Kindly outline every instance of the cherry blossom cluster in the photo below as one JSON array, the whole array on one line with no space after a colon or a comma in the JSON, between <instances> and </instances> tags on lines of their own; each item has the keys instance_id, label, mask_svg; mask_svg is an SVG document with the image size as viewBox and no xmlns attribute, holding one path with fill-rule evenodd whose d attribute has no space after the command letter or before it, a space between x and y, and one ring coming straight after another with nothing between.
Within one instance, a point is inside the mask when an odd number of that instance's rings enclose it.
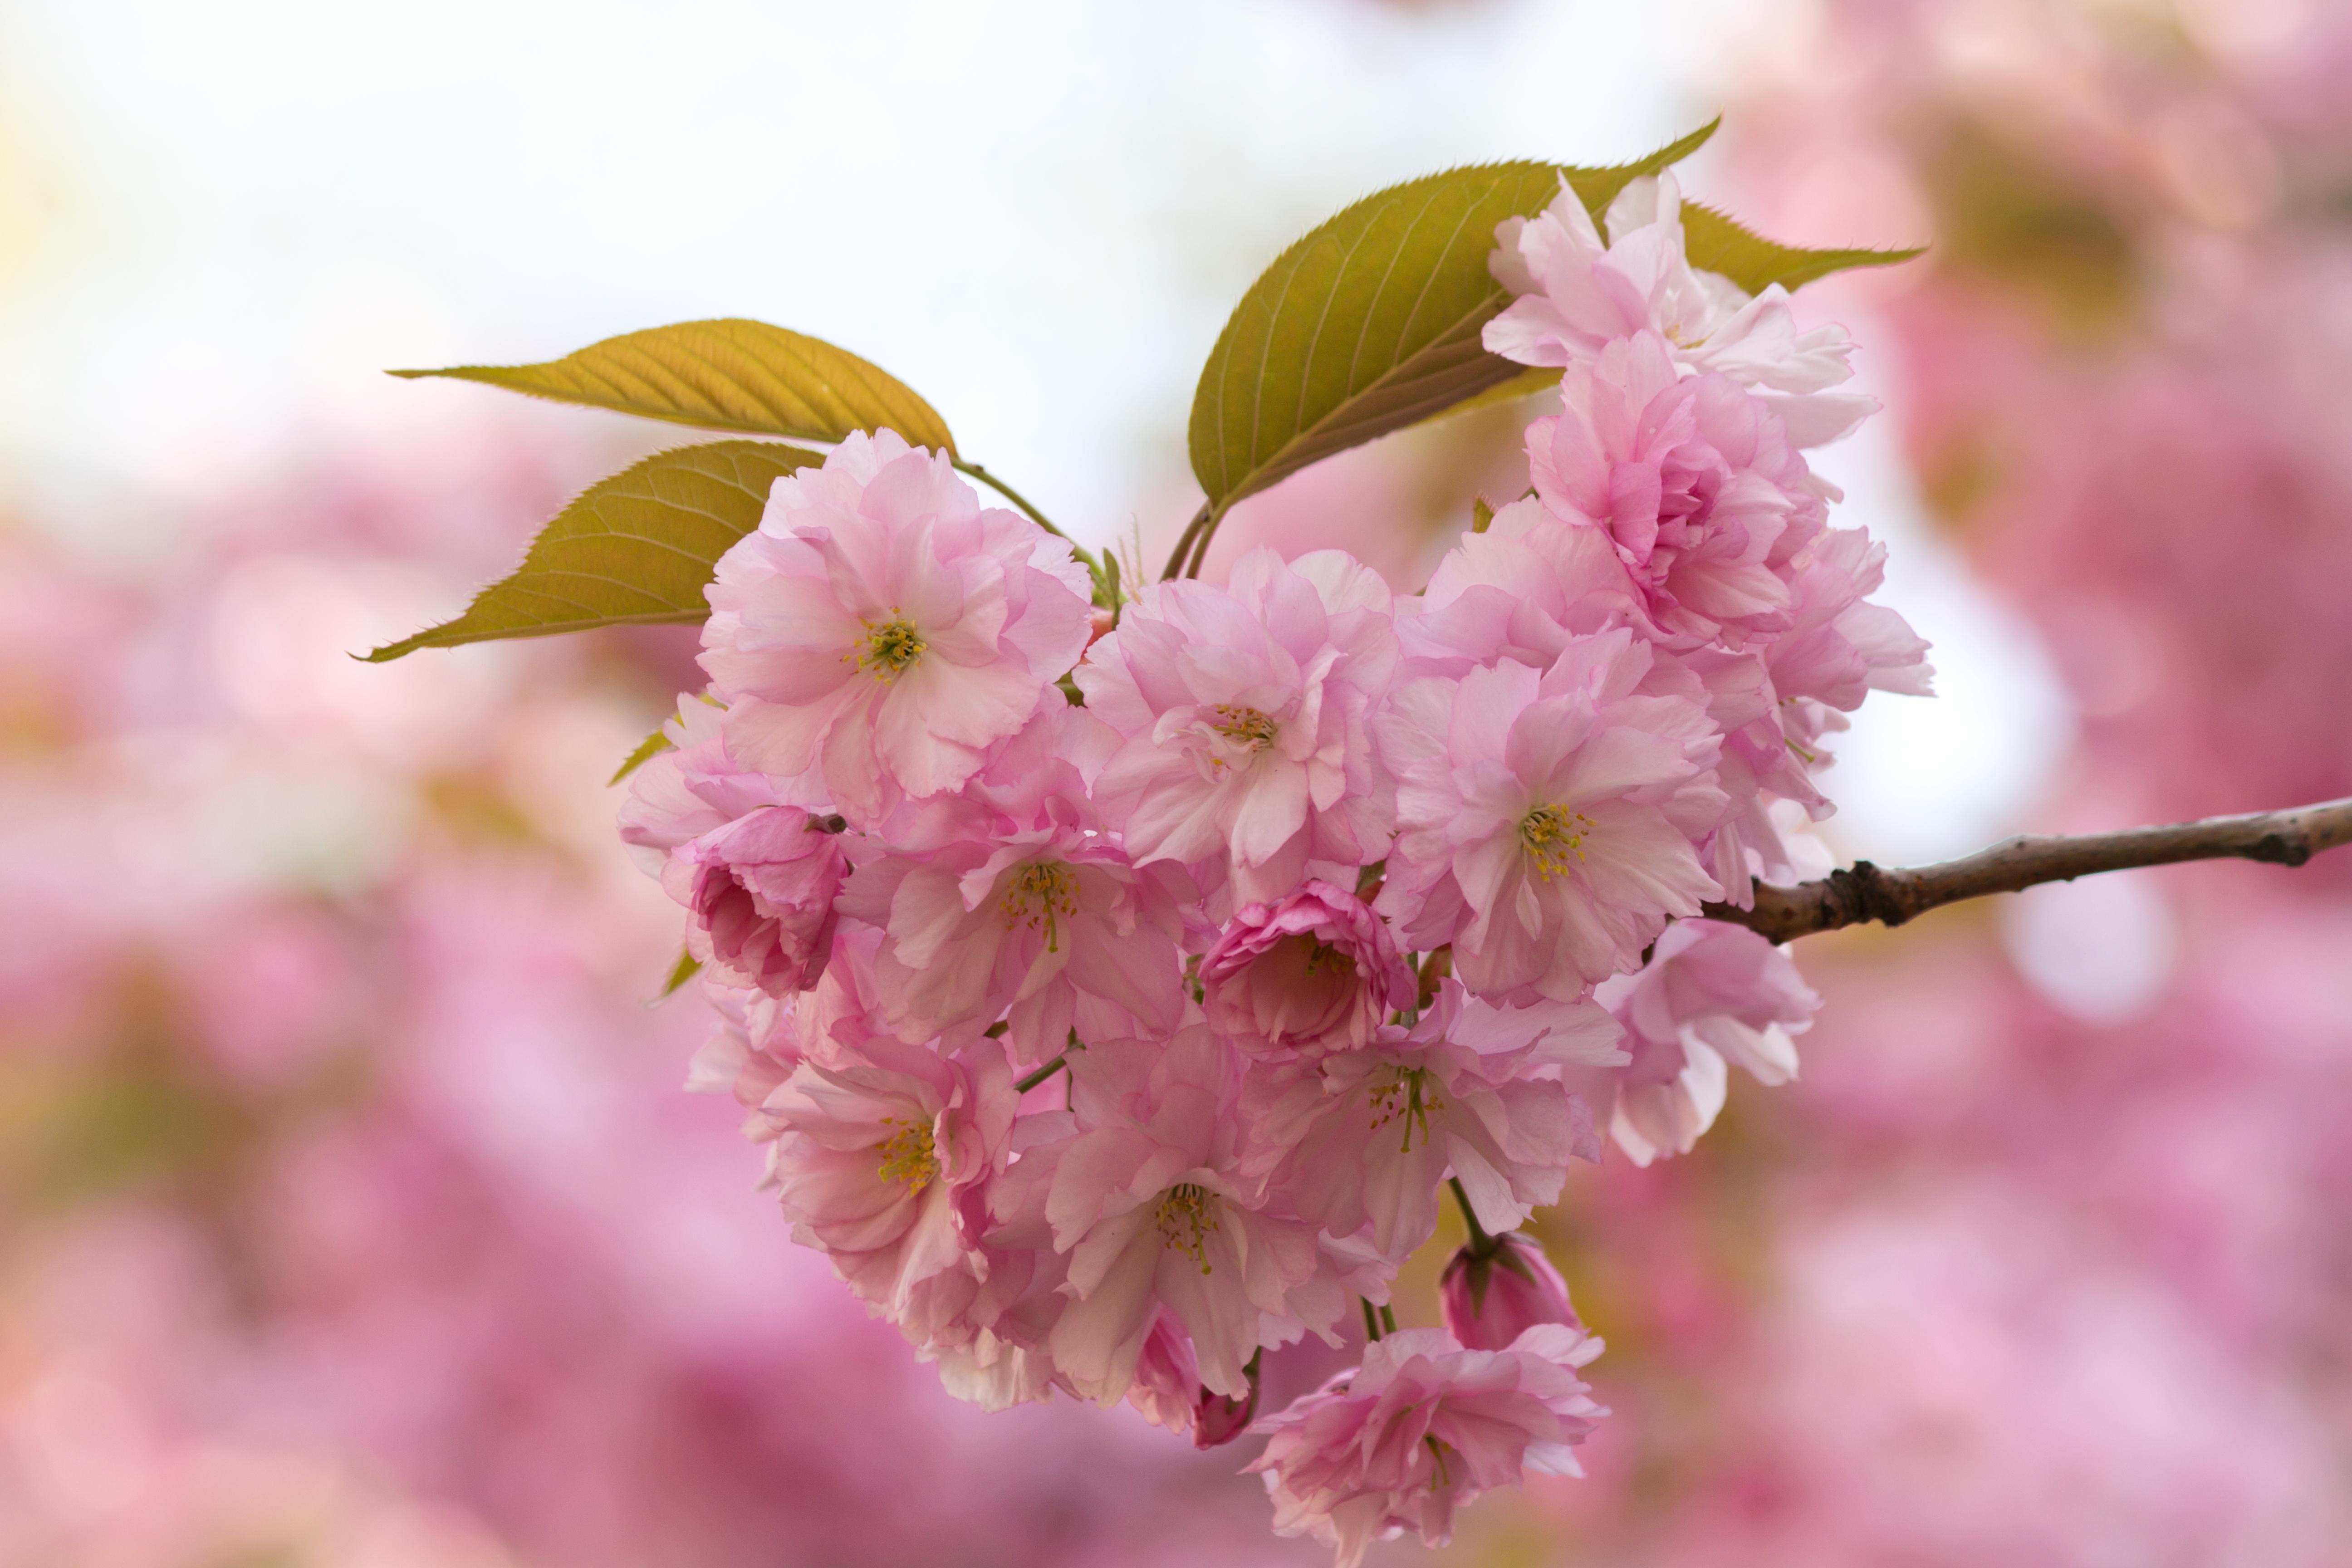
<instances>
[{"instance_id":1,"label":"cherry blossom cluster","mask_svg":"<svg viewBox=\"0 0 2352 1568\"><path fill-rule=\"evenodd\" d=\"M1244 555L1222 586L1184 579L1105 594L1061 538L978 499L943 455L878 431L777 482L761 523L719 563L702 648L709 689L688 698L633 785L623 836L689 915L686 942L724 1024L696 1061L695 1085L735 1093L792 1226L963 1396L994 1407L1063 1393L1139 1412L1210 1447L1255 1430L1279 1531L1330 1540L1344 1566L1383 1534L1444 1540L1454 1505L1531 1471L1567 1472L1601 1411L1580 1372L1600 1351L1524 1223L1609 1142L1640 1163L1688 1150L1723 1105L1728 1065L1782 1083L1817 1003L1781 949L1701 909L1809 869L1799 823L1825 816L1822 742L1872 689L1925 692L1924 643L1878 605L1882 548L1826 519L1835 494L1803 455L1863 418L1840 329L1800 331L1778 286L1755 298L1687 263L1671 177L1629 185L1598 230L1574 195L1500 230L1493 270L1518 297L1486 331L1493 353L1560 372L1560 410L1527 428L1531 489L1457 543L1420 594L1403 596L1344 552ZM1255 1411L1261 1352L1311 1333L1337 1344L1363 1323L1362 1363L1276 1415ZM1434 1232L1450 1191L1472 1237L1444 1273L1443 1329L1387 1330L1391 1281Z\"/></svg>"}]
</instances>

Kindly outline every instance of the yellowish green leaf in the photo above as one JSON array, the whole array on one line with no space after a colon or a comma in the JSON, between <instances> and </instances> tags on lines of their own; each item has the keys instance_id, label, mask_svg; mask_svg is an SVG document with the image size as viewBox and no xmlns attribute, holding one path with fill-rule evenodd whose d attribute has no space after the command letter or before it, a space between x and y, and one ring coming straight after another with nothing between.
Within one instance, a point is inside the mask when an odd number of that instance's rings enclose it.
<instances>
[{"instance_id":1,"label":"yellowish green leaf","mask_svg":"<svg viewBox=\"0 0 2352 1568\"><path fill-rule=\"evenodd\" d=\"M656 729L633 750L608 781L608 787L621 784L644 763L662 752L672 748L672 743L663 729Z\"/></svg>"},{"instance_id":2,"label":"yellowish green leaf","mask_svg":"<svg viewBox=\"0 0 2352 1568\"><path fill-rule=\"evenodd\" d=\"M820 454L769 442L727 441L660 452L585 490L542 530L515 573L482 591L462 616L366 655L376 663L424 647L551 634L614 625L700 622L709 613L703 591L719 556L759 522L774 479L823 460Z\"/></svg>"},{"instance_id":3,"label":"yellowish green leaf","mask_svg":"<svg viewBox=\"0 0 2352 1568\"><path fill-rule=\"evenodd\" d=\"M1487 531L1496 514L1496 509L1482 496L1475 496L1473 501L1473 520L1470 532L1482 533Z\"/></svg>"},{"instance_id":4,"label":"yellowish green leaf","mask_svg":"<svg viewBox=\"0 0 2352 1568\"><path fill-rule=\"evenodd\" d=\"M480 382L556 401L587 405L691 426L827 442L887 426L914 445L956 451L942 416L911 389L868 361L817 339L748 319L722 319L674 324L609 338L556 361L520 366L467 366L389 372L400 377L446 377Z\"/></svg>"},{"instance_id":5,"label":"yellowish green leaf","mask_svg":"<svg viewBox=\"0 0 2352 1568\"><path fill-rule=\"evenodd\" d=\"M1685 203L1682 209L1685 253L1691 266L1726 277L1752 295L1777 282L1789 291L1832 273L1853 268L1893 265L1922 254L1921 247L1899 249L1800 249L1765 239L1724 215L1696 203Z\"/></svg>"},{"instance_id":6,"label":"yellowish green leaf","mask_svg":"<svg viewBox=\"0 0 2352 1568\"><path fill-rule=\"evenodd\" d=\"M1421 421L1522 374L1525 368L1485 352L1480 332L1508 300L1486 268L1498 222L1539 212L1558 194L1563 175L1591 210L1600 213L1629 180L1661 170L1696 150L1715 129L1712 124L1637 163L1599 171L1524 161L1459 169L1395 185L1356 203L1291 246L1245 293L1213 350L1196 392L1190 426L1191 462L1214 512L1322 458Z\"/></svg>"},{"instance_id":7,"label":"yellowish green leaf","mask_svg":"<svg viewBox=\"0 0 2352 1568\"><path fill-rule=\"evenodd\" d=\"M696 976L703 965L688 952L682 950L677 961L668 973L658 994L662 999L674 994Z\"/></svg>"}]
</instances>

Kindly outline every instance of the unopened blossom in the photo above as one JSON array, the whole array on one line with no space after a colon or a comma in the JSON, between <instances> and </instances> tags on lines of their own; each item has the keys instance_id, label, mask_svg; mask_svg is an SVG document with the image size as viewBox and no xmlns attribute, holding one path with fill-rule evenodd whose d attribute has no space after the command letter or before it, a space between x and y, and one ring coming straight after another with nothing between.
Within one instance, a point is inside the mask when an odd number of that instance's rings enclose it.
<instances>
[{"instance_id":1,"label":"unopened blossom","mask_svg":"<svg viewBox=\"0 0 2352 1568\"><path fill-rule=\"evenodd\" d=\"M1059 1146L1031 1152L1013 1167L1007 1226L992 1239L1012 1246L1040 1231L1067 1261L1065 1305L1046 1343L1058 1373L1076 1393L1108 1405L1126 1397L1160 1310L1170 1312L1189 1336L1203 1388L1238 1400L1248 1396L1247 1363L1259 1347L1264 1319L1286 1320L1329 1338L1346 1300L1324 1263L1313 1226L1266 1210L1262 1184L1244 1170L1234 1113L1241 1061L1208 1027L1194 1024L1167 1041L1090 1042L1072 1061L1080 1130Z\"/></svg>"},{"instance_id":2,"label":"unopened blossom","mask_svg":"<svg viewBox=\"0 0 2352 1568\"><path fill-rule=\"evenodd\" d=\"M986 1183L1002 1168L1017 1102L1010 1069L996 1041L983 1039L952 1058L879 1038L867 1046L865 1060L827 1067L807 1060L763 1102L754 1120L755 1136L772 1138L768 1173L799 1242L824 1250L854 1292L919 1346L963 1343L971 1338L969 1313L990 1271L980 1243L986 1226Z\"/></svg>"},{"instance_id":3,"label":"unopened blossom","mask_svg":"<svg viewBox=\"0 0 2352 1568\"><path fill-rule=\"evenodd\" d=\"M1258 1384L1253 1372L1246 1395L1237 1397L1210 1391L1202 1386L1189 1335L1172 1314L1162 1309L1145 1342L1127 1400L1149 1420L1173 1432L1190 1432L1197 1447L1204 1449L1222 1446L1241 1436L1255 1418Z\"/></svg>"},{"instance_id":4,"label":"unopened blossom","mask_svg":"<svg viewBox=\"0 0 2352 1568\"><path fill-rule=\"evenodd\" d=\"M663 875L664 888L688 909L688 951L716 975L740 979L777 996L805 989L821 975L829 956L836 917L835 903L849 868L837 835L806 811L795 806L768 806L680 846L670 857Z\"/></svg>"},{"instance_id":5,"label":"unopened blossom","mask_svg":"<svg viewBox=\"0 0 2352 1568\"><path fill-rule=\"evenodd\" d=\"M1235 902L1281 898L1307 876L1314 862L1351 868L1379 858L1394 816L1390 785L1372 754L1370 720L1391 681L1398 658L1391 592L1377 575L1341 551L1315 552L1286 564L1263 548L1236 562L1223 588L1183 579L1147 586L1124 611L1118 630L1096 643L1074 675L1090 710L1119 731L1124 742L1097 781L1097 801L1139 863L1165 858L1192 866L1210 886L1230 875Z\"/></svg>"},{"instance_id":6,"label":"unopened blossom","mask_svg":"<svg viewBox=\"0 0 2352 1568\"><path fill-rule=\"evenodd\" d=\"M1433 1006L1412 1029L1385 1026L1364 1048L1253 1072L1243 1111L1256 1164L1267 1171L1271 1188L1292 1210L1336 1237L1366 1232L1379 1254L1400 1259L1433 1235L1447 1179L1459 1180L1482 1226L1496 1233L1517 1227L1535 1207L1556 1201L1571 1159L1597 1160L1601 1150L1592 1117L1577 1092L1558 1077L1529 1070L1541 1023L1520 1031L1519 1049L1481 1049L1451 1038L1462 998L1450 984L1443 1005ZM1587 1062L1622 1060L1612 1030Z\"/></svg>"},{"instance_id":7,"label":"unopened blossom","mask_svg":"<svg viewBox=\"0 0 2352 1568\"><path fill-rule=\"evenodd\" d=\"M1295 1051L1307 1055L1361 1047L1391 1014L1412 1005L1417 983L1381 919L1359 898L1328 882L1311 879L1277 903L1252 903L1237 910L1199 967L1208 1022L1246 1050L1260 1053Z\"/></svg>"},{"instance_id":8,"label":"unopened blossom","mask_svg":"<svg viewBox=\"0 0 2352 1568\"><path fill-rule=\"evenodd\" d=\"M1565 1281L1535 1238L1522 1231L1490 1237L1485 1250L1474 1243L1458 1250L1440 1278L1440 1305L1444 1328L1467 1349L1505 1350L1528 1329L1548 1322L1582 1328L1570 1302Z\"/></svg>"},{"instance_id":9,"label":"unopened blossom","mask_svg":"<svg viewBox=\"0 0 2352 1568\"><path fill-rule=\"evenodd\" d=\"M1563 413L1532 422L1525 434L1534 485L1547 510L1570 525L1596 530L1607 538L1634 588L1649 626L1677 647L1723 640L1732 646L1786 626L1791 615L1793 563L1823 528L1832 488L1813 476L1774 411L1733 381L1718 374L1679 374L1665 339L1648 331L1608 342L1591 363L1570 366L1562 384Z\"/></svg>"},{"instance_id":10,"label":"unopened blossom","mask_svg":"<svg viewBox=\"0 0 2352 1568\"><path fill-rule=\"evenodd\" d=\"M1610 343L1652 332L1672 344L1678 369L1686 374L1715 373L1753 390L1774 406L1797 447L1816 447L1850 431L1877 405L1867 395L1831 391L1850 379L1852 343L1844 330L1831 324L1799 331L1786 290L1776 283L1752 298L1724 276L1692 268L1686 257L1679 186L1671 174L1629 181L1606 214L1609 237L1605 245L1581 199L1566 185L1543 213L1531 219L1507 219L1498 227L1489 269L1518 298L1483 330L1488 351L1530 365L1564 367L1598 358Z\"/></svg>"},{"instance_id":11,"label":"unopened blossom","mask_svg":"<svg viewBox=\"0 0 2352 1568\"><path fill-rule=\"evenodd\" d=\"M1688 1151L1713 1121L1725 1101L1728 1063L1737 1063L1767 1086L1787 1082L1797 1075L1798 1060L1792 1036L1808 1028L1821 998L1805 984L1786 952L1746 927L1713 921L1680 921L1661 936L1651 960L1639 973L1609 981L1595 994L1624 1024L1632 1061L1613 1073L1615 1098L1609 1126L1614 1142L1638 1163Z\"/></svg>"},{"instance_id":12,"label":"unopened blossom","mask_svg":"<svg viewBox=\"0 0 2352 1568\"><path fill-rule=\"evenodd\" d=\"M896 800L958 789L982 764L991 743L1017 731L1087 645L1090 584L1067 545L1012 511L982 508L944 453L913 448L889 431L849 437L821 466L778 479L761 524L718 561L701 658L716 695L729 703L729 742L739 756L767 773L792 779L814 772L839 809L859 826L871 823Z\"/></svg>"},{"instance_id":13,"label":"unopened blossom","mask_svg":"<svg viewBox=\"0 0 2352 1568\"><path fill-rule=\"evenodd\" d=\"M1622 630L1576 641L1544 674L1514 661L1473 670L1458 681L1431 678L1404 682L1392 696L1380 731L1398 781L1401 825L1378 905L1417 951L1452 943L1454 971L1473 991L1494 1000L1573 999L1608 973L1633 968L1670 917L1693 915L1720 890L1696 851L1727 805L1712 773L1719 742L1704 706L1687 697L1642 695L1653 664L1649 647Z\"/></svg>"},{"instance_id":14,"label":"unopened blossom","mask_svg":"<svg viewBox=\"0 0 2352 1568\"><path fill-rule=\"evenodd\" d=\"M1443 1329L1395 1331L1367 1346L1361 1366L1255 1425L1270 1439L1264 1455L1244 1468L1263 1473L1276 1510L1275 1529L1284 1535L1313 1534L1336 1548L1336 1568L1356 1568L1370 1542L1412 1531L1431 1546L1449 1541L1454 1507L1498 1487L1518 1483L1527 1473L1581 1475L1573 1452L1606 1414L1576 1372L1601 1352L1602 1342L1563 1322L1531 1327L1506 1350L1466 1350Z\"/></svg>"},{"instance_id":15,"label":"unopened blossom","mask_svg":"<svg viewBox=\"0 0 2352 1568\"><path fill-rule=\"evenodd\" d=\"M981 1030L1003 1016L1017 1061L1036 1062L1058 1054L1074 1031L1089 1040L1173 1031L1185 1003L1179 942L1184 932L1183 906L1197 897L1181 868L1163 864L1137 868L1110 837L1065 822L987 838L954 840L921 853L886 855L857 870L842 902L845 912L884 932L875 965L885 1017L908 1040Z\"/></svg>"}]
</instances>

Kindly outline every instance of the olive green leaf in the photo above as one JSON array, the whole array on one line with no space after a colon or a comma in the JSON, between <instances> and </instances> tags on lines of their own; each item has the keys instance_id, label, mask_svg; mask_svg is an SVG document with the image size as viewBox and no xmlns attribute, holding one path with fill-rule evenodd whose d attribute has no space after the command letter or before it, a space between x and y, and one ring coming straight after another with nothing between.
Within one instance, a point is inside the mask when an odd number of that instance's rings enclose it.
<instances>
[{"instance_id":1,"label":"olive green leaf","mask_svg":"<svg viewBox=\"0 0 2352 1568\"><path fill-rule=\"evenodd\" d=\"M607 782L607 787L618 785L646 762L664 752L673 748L673 744L663 729L656 729L632 751Z\"/></svg>"},{"instance_id":2,"label":"olive green leaf","mask_svg":"<svg viewBox=\"0 0 2352 1568\"><path fill-rule=\"evenodd\" d=\"M1224 327L1198 383L1190 426L1191 463L1216 516L1235 501L1322 458L1430 417L1525 373L1526 368L1485 352L1481 331L1508 300L1486 268L1498 222L1539 212L1559 192L1562 177L1597 215L1630 180L1662 170L1695 151L1715 130L1713 123L1637 163L1597 171L1526 161L1463 168L1404 183L1362 199L1296 242L1253 284Z\"/></svg>"},{"instance_id":3,"label":"olive green leaf","mask_svg":"<svg viewBox=\"0 0 2352 1568\"><path fill-rule=\"evenodd\" d=\"M689 952L681 951L676 962L668 973L659 992L654 1000L657 1002L673 994L698 973L703 966Z\"/></svg>"},{"instance_id":4,"label":"olive green leaf","mask_svg":"<svg viewBox=\"0 0 2352 1568\"><path fill-rule=\"evenodd\" d=\"M748 319L720 319L673 324L606 339L557 361L519 366L467 366L391 371L400 378L446 377L484 383L556 401L587 405L698 426L831 442L887 426L915 445L956 452L945 421L921 396L870 362L820 340Z\"/></svg>"},{"instance_id":5,"label":"olive green leaf","mask_svg":"<svg viewBox=\"0 0 2352 1568\"><path fill-rule=\"evenodd\" d=\"M1812 280L1847 268L1892 265L1922 255L1922 247L1899 249L1800 249L1765 239L1722 214L1699 204L1685 202L1681 210L1686 258L1692 267L1724 276L1751 295L1776 282L1791 291Z\"/></svg>"},{"instance_id":6,"label":"olive green leaf","mask_svg":"<svg viewBox=\"0 0 2352 1568\"><path fill-rule=\"evenodd\" d=\"M480 592L462 616L365 655L372 663L395 658L418 648L565 632L611 625L700 622L709 612L702 592L720 554L759 523L774 479L824 460L820 454L776 443L728 441L664 450L593 486L567 506L541 531L515 573Z\"/></svg>"}]
</instances>

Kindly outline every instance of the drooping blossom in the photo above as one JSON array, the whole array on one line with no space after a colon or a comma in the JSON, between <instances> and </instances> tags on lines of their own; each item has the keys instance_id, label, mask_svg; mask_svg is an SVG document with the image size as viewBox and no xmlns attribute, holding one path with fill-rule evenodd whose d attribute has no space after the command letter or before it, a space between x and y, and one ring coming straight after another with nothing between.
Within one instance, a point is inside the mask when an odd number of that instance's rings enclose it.
<instances>
[{"instance_id":1,"label":"drooping blossom","mask_svg":"<svg viewBox=\"0 0 2352 1568\"><path fill-rule=\"evenodd\" d=\"M1748 928L1712 920L1679 921L1660 937L1652 958L1640 973L1607 981L1595 994L1625 1026L1631 1063L1613 1071L1614 1099L1608 1125L1615 1143L1638 1163L1688 1151L1722 1110L1727 1085L1727 1063L1737 1062L1764 1085L1778 1085L1795 1078L1799 1062L1792 1036L1808 1028L1821 998L1804 984L1786 952Z\"/></svg>"},{"instance_id":2,"label":"drooping blossom","mask_svg":"<svg viewBox=\"0 0 2352 1568\"><path fill-rule=\"evenodd\" d=\"M679 847L665 868L664 887L690 910L686 941L689 953L715 973L743 979L772 995L804 990L821 975L829 956L836 917L835 901L849 868L837 836L800 807L771 805Z\"/></svg>"},{"instance_id":3,"label":"drooping blossom","mask_svg":"<svg viewBox=\"0 0 2352 1568\"><path fill-rule=\"evenodd\" d=\"M769 1176L800 1243L823 1249L855 1293L919 1347L961 1345L972 1336L969 1314L990 1272L979 1242L986 1227L987 1184L1003 1164L1018 1097L1000 1047L986 1038L951 1058L883 1039L870 1044L866 1062L826 1067L807 1060L761 1105L753 1119L754 1136L771 1139Z\"/></svg>"},{"instance_id":4,"label":"drooping blossom","mask_svg":"<svg viewBox=\"0 0 2352 1568\"><path fill-rule=\"evenodd\" d=\"M1771 408L1724 374L1679 375L1665 338L1644 331L1604 344L1592 363L1572 364L1562 380L1563 412L1530 424L1527 442L1534 484L1547 510L1569 525L1597 530L1609 540L1657 635L1681 648L1719 641L1733 647L1787 626L1792 610L1791 579L1800 552L1823 530L1832 488L1812 474Z\"/></svg>"},{"instance_id":5,"label":"drooping blossom","mask_svg":"<svg viewBox=\"0 0 2352 1568\"><path fill-rule=\"evenodd\" d=\"M1605 1414L1576 1372L1601 1353L1602 1342L1563 1322L1531 1327L1506 1350L1466 1350L1444 1330L1405 1330L1367 1345L1361 1366L1255 1425L1270 1439L1264 1454L1244 1469L1263 1473L1276 1510L1275 1529L1285 1535L1312 1534L1336 1547L1336 1568L1355 1568L1370 1542L1412 1531L1432 1546L1449 1541L1454 1507L1495 1488L1517 1483L1527 1472L1581 1475L1574 1452Z\"/></svg>"},{"instance_id":6,"label":"drooping blossom","mask_svg":"<svg viewBox=\"0 0 2352 1568\"><path fill-rule=\"evenodd\" d=\"M1097 781L1097 802L1139 864L1166 858L1192 866L1212 888L1229 874L1235 902L1277 899L1292 891L1317 863L1350 869L1378 858L1393 819L1392 791L1373 756L1369 721L1390 684L1398 658L1390 591L1378 576L1340 551L1316 552L1286 564L1263 548L1235 563L1225 588L1184 579L1145 587L1075 673L1089 710L1118 729L1125 741Z\"/></svg>"},{"instance_id":7,"label":"drooping blossom","mask_svg":"<svg viewBox=\"0 0 2352 1568\"><path fill-rule=\"evenodd\" d=\"M1451 942L1454 970L1473 990L1493 1000L1575 999L1588 984L1636 964L1669 917L1693 915L1719 890L1695 849L1726 807L1713 773L1719 740L1703 705L1688 697L1642 695L1637 689L1653 669L1650 647L1622 630L1575 641L1546 673L1512 661L1472 670L1458 682L1433 678L1407 681L1393 694L1380 733L1399 783L1400 826L1378 906L1419 951Z\"/></svg>"},{"instance_id":8,"label":"drooping blossom","mask_svg":"<svg viewBox=\"0 0 2352 1568\"><path fill-rule=\"evenodd\" d=\"M729 742L739 756L768 773L793 779L814 771L839 810L864 826L902 796L919 798L958 788L980 767L991 743L1018 730L1087 644L1090 585L1066 544L1012 511L982 508L943 453L914 448L888 431L849 437L820 467L778 479L761 525L719 559L701 655L715 695L729 703Z\"/></svg>"},{"instance_id":9,"label":"drooping blossom","mask_svg":"<svg viewBox=\"0 0 2352 1568\"><path fill-rule=\"evenodd\" d=\"M1391 1014L1412 1004L1417 984L1383 921L1356 896L1322 880L1310 880L1278 903L1253 903L1239 910L1201 963L1199 973L1209 1023L1244 1049L1261 1053L1294 1051L1308 1056L1363 1047Z\"/></svg>"},{"instance_id":10,"label":"drooping blossom","mask_svg":"<svg viewBox=\"0 0 2352 1568\"><path fill-rule=\"evenodd\" d=\"M1059 1145L1030 1151L1009 1173L999 1245L1043 1241L1068 1260L1064 1305L1046 1344L1060 1378L1079 1394L1108 1405L1126 1397L1159 1311L1166 1308L1189 1336L1203 1388L1240 1400L1248 1394L1247 1363L1260 1345L1262 1319L1284 1320L1329 1338L1346 1300L1325 1263L1312 1226L1266 1209L1264 1189L1244 1168L1234 1111L1241 1065L1237 1054L1202 1025L1192 1025L1166 1041L1090 1042L1072 1060L1078 1131Z\"/></svg>"},{"instance_id":11,"label":"drooping blossom","mask_svg":"<svg viewBox=\"0 0 2352 1568\"><path fill-rule=\"evenodd\" d=\"M1365 1048L1255 1069L1243 1107L1255 1167L1265 1171L1273 1191L1296 1212L1336 1237L1366 1231L1380 1255L1400 1260L1433 1233L1445 1182L1459 1181L1482 1226L1497 1233L1517 1227L1535 1207L1556 1200L1571 1159L1597 1160L1601 1147L1591 1111L1560 1075L1534 1070L1567 1062L1587 1067L1623 1059L1591 1004L1581 1004L1565 1019L1548 1009L1521 1010L1515 1018L1471 1002L1451 982L1412 1028L1384 1025ZM1466 1011L1480 1015L1472 1025L1458 1022Z\"/></svg>"},{"instance_id":12,"label":"drooping blossom","mask_svg":"<svg viewBox=\"0 0 2352 1568\"><path fill-rule=\"evenodd\" d=\"M1537 1241L1523 1231L1491 1237L1486 1250L1471 1244L1458 1250L1440 1278L1440 1305L1444 1328L1468 1350L1501 1350L1508 1347L1527 1330L1541 1323L1560 1323L1576 1330L1583 1327L1570 1303L1566 1283Z\"/></svg>"},{"instance_id":13,"label":"drooping blossom","mask_svg":"<svg viewBox=\"0 0 2352 1568\"><path fill-rule=\"evenodd\" d=\"M1484 329L1487 350L1528 365L1563 367L1597 359L1612 342L1650 332L1666 340L1683 374L1715 373L1752 390L1775 408L1796 447L1816 447L1847 433L1877 406L1867 395L1831 391L1849 379L1852 342L1843 329L1831 324L1799 331L1785 288L1774 283L1752 298L1726 277L1692 267L1687 258L1679 186L1671 174L1629 181L1606 213L1609 239L1605 245L1581 199L1566 185L1543 213L1531 219L1506 219L1498 227L1489 269L1517 299Z\"/></svg>"},{"instance_id":14,"label":"drooping blossom","mask_svg":"<svg viewBox=\"0 0 2352 1568\"><path fill-rule=\"evenodd\" d=\"M1203 1449L1223 1446L1241 1436L1254 1421L1259 1384L1253 1371L1246 1395L1237 1397L1207 1390L1200 1382L1197 1361L1181 1323L1163 1307L1145 1342L1127 1402L1149 1420L1173 1432L1191 1432L1196 1447Z\"/></svg>"}]
</instances>

